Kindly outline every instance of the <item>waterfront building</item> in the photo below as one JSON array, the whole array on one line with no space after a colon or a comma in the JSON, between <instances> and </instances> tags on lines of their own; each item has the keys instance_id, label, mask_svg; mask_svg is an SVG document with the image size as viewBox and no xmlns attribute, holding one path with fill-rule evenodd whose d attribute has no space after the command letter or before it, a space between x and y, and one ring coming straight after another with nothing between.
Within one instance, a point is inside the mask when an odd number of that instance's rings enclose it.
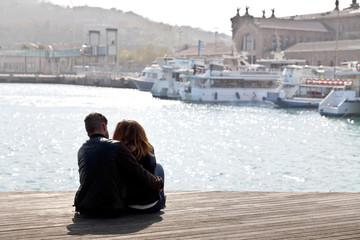
<instances>
[{"instance_id":1,"label":"waterfront building","mask_svg":"<svg viewBox=\"0 0 360 240\"><path fill-rule=\"evenodd\" d=\"M265 10L262 17L255 17L250 14L249 7L246 7L246 13L241 17L238 9L236 15L231 19L232 29L232 39L238 51L243 51L248 52L249 63L254 63L257 59L266 58L271 58L274 51L284 51L286 57L290 58L305 59L309 65L339 65L342 61L357 60L360 58L360 13L359 4L353 0L351 5L347 8L339 10L339 1L337 0L333 9L329 11L321 13L291 16L281 18L277 18L275 14L275 9L272 9L272 13L270 17L265 17Z\"/></svg>"},{"instance_id":2,"label":"waterfront building","mask_svg":"<svg viewBox=\"0 0 360 240\"><path fill-rule=\"evenodd\" d=\"M84 74L90 77L96 77L116 74L120 69L117 63L117 54L118 50L117 45L117 28L105 28L105 45L100 45L100 38L101 34L100 30L89 30L88 35L89 39L89 43L85 44L80 47L68 47L59 49L55 49L51 46L39 46L33 43L28 43L23 45L22 49L0 49L0 73L16 73L39 74Z\"/></svg>"}]
</instances>

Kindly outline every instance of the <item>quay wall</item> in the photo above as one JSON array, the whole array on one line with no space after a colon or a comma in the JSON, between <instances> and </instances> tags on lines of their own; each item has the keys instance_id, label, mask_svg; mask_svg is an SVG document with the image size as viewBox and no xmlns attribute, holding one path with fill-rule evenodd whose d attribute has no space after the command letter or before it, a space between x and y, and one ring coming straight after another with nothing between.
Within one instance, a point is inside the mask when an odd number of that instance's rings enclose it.
<instances>
[{"instance_id":1,"label":"quay wall","mask_svg":"<svg viewBox=\"0 0 360 240\"><path fill-rule=\"evenodd\" d=\"M116 79L112 78L102 78L74 75L53 75L31 74L0 74L0 83L35 83L58 84L66 84L75 85L94 86L104 87L121 88L131 88L135 89L136 87L133 82L126 78L120 78Z\"/></svg>"}]
</instances>

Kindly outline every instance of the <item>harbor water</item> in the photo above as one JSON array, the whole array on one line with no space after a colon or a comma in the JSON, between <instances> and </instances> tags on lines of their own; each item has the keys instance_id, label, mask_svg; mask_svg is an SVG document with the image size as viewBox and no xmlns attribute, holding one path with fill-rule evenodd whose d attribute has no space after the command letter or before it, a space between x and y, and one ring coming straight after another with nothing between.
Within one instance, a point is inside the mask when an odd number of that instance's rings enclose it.
<instances>
[{"instance_id":1,"label":"harbor water","mask_svg":"<svg viewBox=\"0 0 360 240\"><path fill-rule=\"evenodd\" d=\"M360 192L360 118L322 118L316 109L284 109L265 104L253 105L246 104L238 105L195 104L178 101L156 99L149 93L131 89L124 89L48 84L14 84L2 83L0 87L0 132L1 136L0 149L0 191L59 190L76 190L79 185L77 161L77 152L82 143L88 139L84 127L84 117L91 112L102 112L109 120L108 128L111 136L117 122L127 118L137 120L145 129L149 139L155 149L157 161L164 166L166 177L165 189L170 190L284 191L351 192Z\"/></svg>"}]
</instances>

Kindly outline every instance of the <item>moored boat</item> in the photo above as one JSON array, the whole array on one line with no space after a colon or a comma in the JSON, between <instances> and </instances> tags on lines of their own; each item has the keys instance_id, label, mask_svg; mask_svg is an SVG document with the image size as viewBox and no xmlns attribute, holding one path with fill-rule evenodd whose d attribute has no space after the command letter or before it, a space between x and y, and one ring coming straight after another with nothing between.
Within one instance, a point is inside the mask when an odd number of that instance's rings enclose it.
<instances>
[{"instance_id":1,"label":"moored boat","mask_svg":"<svg viewBox=\"0 0 360 240\"><path fill-rule=\"evenodd\" d=\"M167 58L163 58L160 65L162 69L163 73L163 78L156 80L151 90L152 96L165 99L179 99L179 88L183 80L186 80L186 76L193 74L196 70L197 66L203 65L204 59L189 59L182 57L176 57L172 58L168 57Z\"/></svg>"},{"instance_id":2,"label":"moored boat","mask_svg":"<svg viewBox=\"0 0 360 240\"><path fill-rule=\"evenodd\" d=\"M157 63L153 63L150 67L145 67L142 72L140 77L134 78L130 78L129 80L133 82L136 86L138 90L143 91L150 91L153 86L155 81L158 80L163 79L163 73L161 68Z\"/></svg>"},{"instance_id":3,"label":"moored boat","mask_svg":"<svg viewBox=\"0 0 360 240\"><path fill-rule=\"evenodd\" d=\"M337 76L350 79L344 86L340 87L334 88L330 94L320 103L318 108L320 115L324 116L339 117L345 117L360 116L360 62L357 62L356 67L349 71L338 72Z\"/></svg>"},{"instance_id":4,"label":"moored boat","mask_svg":"<svg viewBox=\"0 0 360 240\"><path fill-rule=\"evenodd\" d=\"M182 101L199 102L209 102L213 103L222 102L242 103L251 102L255 103L262 102L268 91L272 91L279 85L283 68L287 65L301 62L301 60L285 59L282 54L277 54L274 59L267 59L265 62L271 66L267 67L261 64L251 64L247 63L245 55L236 56L237 66L230 66L223 64L220 59L217 64L210 64L210 69L203 74L196 75L188 77L188 81L180 88L180 96ZM224 58L224 60L229 59L234 63L234 58Z\"/></svg>"},{"instance_id":5,"label":"moored boat","mask_svg":"<svg viewBox=\"0 0 360 240\"><path fill-rule=\"evenodd\" d=\"M180 96L182 101L199 102L221 103L226 102L261 102L263 97L266 96L266 92L274 88L279 80L281 75L277 72L272 72L255 69L251 71L237 70L215 70L214 66L210 66L210 70L208 70L203 74L188 76L188 80L180 89Z\"/></svg>"},{"instance_id":6,"label":"moored boat","mask_svg":"<svg viewBox=\"0 0 360 240\"><path fill-rule=\"evenodd\" d=\"M281 84L273 91L268 92L264 100L275 104L282 107L318 108L319 104L331 91L334 87L343 85L347 83L346 81L330 78L334 75L333 68L327 67L302 66L294 65L288 65L283 71Z\"/></svg>"}]
</instances>

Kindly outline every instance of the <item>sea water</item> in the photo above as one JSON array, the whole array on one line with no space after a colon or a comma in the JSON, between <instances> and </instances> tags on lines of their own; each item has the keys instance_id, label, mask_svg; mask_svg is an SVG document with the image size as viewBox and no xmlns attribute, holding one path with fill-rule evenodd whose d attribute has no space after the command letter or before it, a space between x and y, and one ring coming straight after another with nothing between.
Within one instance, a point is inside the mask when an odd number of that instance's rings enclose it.
<instances>
[{"instance_id":1,"label":"sea water","mask_svg":"<svg viewBox=\"0 0 360 240\"><path fill-rule=\"evenodd\" d=\"M360 118L331 118L321 117L316 109L283 109L266 104L252 105L246 104L238 105L194 104L179 101L155 99L150 93L136 90L65 85L37 84L5 84L0 84L0 191L57 190L76 190L79 185L77 158L77 152L82 143L88 139L83 122L85 116L91 112L102 112L109 120L108 128L111 136L118 121L125 119L134 119L142 125L155 149L157 161L164 166L166 176L165 189L170 190L218 190L251 191L289 191L356 192L360 191Z\"/></svg>"}]
</instances>

